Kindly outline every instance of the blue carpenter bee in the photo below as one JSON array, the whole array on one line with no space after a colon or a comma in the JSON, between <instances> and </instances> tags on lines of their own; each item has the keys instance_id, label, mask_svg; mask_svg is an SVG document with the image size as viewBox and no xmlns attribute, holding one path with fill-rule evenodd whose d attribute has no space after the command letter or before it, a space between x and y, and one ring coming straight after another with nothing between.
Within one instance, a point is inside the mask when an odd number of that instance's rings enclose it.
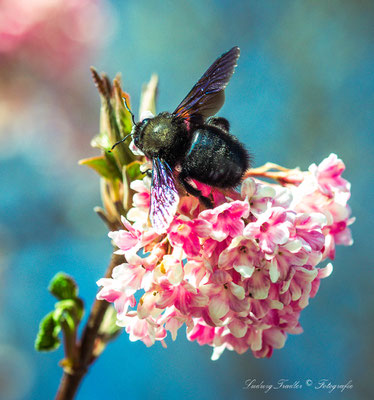
<instances>
[{"instance_id":1,"label":"blue carpenter bee","mask_svg":"<svg viewBox=\"0 0 374 400\"><path fill-rule=\"evenodd\" d=\"M249 154L239 140L229 132L230 124L225 118L212 117L217 113L224 103L224 91L234 71L240 52L239 47L234 47L216 60L203 75L173 113L163 112L152 118L147 118L142 121L135 123L131 134L135 144L152 162L152 177L150 219L153 227L159 233L164 232L171 222L178 206L179 198L175 183L176 178L188 193L199 198L206 207L212 207L212 201L191 185L190 178L211 186L221 188L234 188L239 184L245 172L249 168L250 160Z\"/></svg>"}]
</instances>

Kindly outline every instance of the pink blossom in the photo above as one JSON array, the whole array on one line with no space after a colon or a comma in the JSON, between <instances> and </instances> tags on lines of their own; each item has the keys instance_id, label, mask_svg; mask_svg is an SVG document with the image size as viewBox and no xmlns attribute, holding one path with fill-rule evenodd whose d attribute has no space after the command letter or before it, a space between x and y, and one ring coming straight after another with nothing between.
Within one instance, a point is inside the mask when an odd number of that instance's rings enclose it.
<instances>
[{"instance_id":1,"label":"pink blossom","mask_svg":"<svg viewBox=\"0 0 374 400\"><path fill-rule=\"evenodd\" d=\"M146 231L142 231L136 228L126 219L122 216L122 222L125 227L127 231L123 230L111 232L107 235L112 239L114 243L119 249L116 254L123 254L127 251L132 250L136 251L147 244L148 242L153 240L157 235L153 230Z\"/></svg>"},{"instance_id":2,"label":"pink blossom","mask_svg":"<svg viewBox=\"0 0 374 400\"><path fill-rule=\"evenodd\" d=\"M250 223L246 226L243 232L243 236L250 238L257 239L262 250L266 253L273 253L277 245L285 244L288 241L294 218L294 214L280 207L274 207L269 209L258 217L257 221Z\"/></svg>"},{"instance_id":3,"label":"pink blossom","mask_svg":"<svg viewBox=\"0 0 374 400\"><path fill-rule=\"evenodd\" d=\"M220 254L218 263L220 268L230 269L233 268L241 274L242 278L250 278L256 266L259 266L261 262L261 254L259 246L253 239L249 239L239 236L234 238L230 245Z\"/></svg>"},{"instance_id":4,"label":"pink blossom","mask_svg":"<svg viewBox=\"0 0 374 400\"><path fill-rule=\"evenodd\" d=\"M169 283L173 285L178 285L183 281L184 273L182 258L182 255L180 251L175 251L170 255L165 255L162 259L161 263L155 268L154 272L154 276L157 280L163 278L161 277L166 277Z\"/></svg>"},{"instance_id":5,"label":"pink blossom","mask_svg":"<svg viewBox=\"0 0 374 400\"><path fill-rule=\"evenodd\" d=\"M189 340L213 347L212 359L217 359L225 349L241 354L251 349L255 357L270 357L274 350L283 347L288 334L299 334L303 331L299 321L301 312L316 294L322 280L332 273L332 264L321 268L320 263L327 257L333 258L337 244L350 245L352 241L349 225L354 221L347 203L350 194L349 185L342 177L342 162L333 155L318 166L311 166L309 172L281 169L281 184L271 184L250 178L243 181L240 193L225 193L196 182L196 186L213 201L214 208L201 211L203 207L195 197L182 195L177 212L166 233L157 235L148 223L149 191L147 181L137 181L131 185L135 192L131 214L136 216L134 224L123 219L124 229L110 234L120 253L125 255L127 262L114 269L112 277L99 280L100 289L98 298L114 303L117 313L117 323L125 328L132 340L142 340L148 347L158 341L165 346L164 340L169 332L174 341L179 330L185 323Z\"/></svg>"},{"instance_id":6,"label":"pink blossom","mask_svg":"<svg viewBox=\"0 0 374 400\"><path fill-rule=\"evenodd\" d=\"M279 280L284 280L287 276L291 267L303 265L307 262L308 258L308 252L302 247L300 242L295 240L288 243L282 246L278 246L274 254L265 256L269 260L268 263L269 274L272 282L276 282Z\"/></svg>"},{"instance_id":7,"label":"pink blossom","mask_svg":"<svg viewBox=\"0 0 374 400\"><path fill-rule=\"evenodd\" d=\"M255 357L260 358L267 357L267 358L271 357L274 348L279 349L283 347L285 343L286 339L286 334L281 330L274 328L270 328L262 331L262 338L261 349L254 351L253 353Z\"/></svg>"},{"instance_id":8,"label":"pink blossom","mask_svg":"<svg viewBox=\"0 0 374 400\"><path fill-rule=\"evenodd\" d=\"M192 318L183 314L174 307L170 307L165 312L162 318L159 322L164 322L165 329L170 332L173 340L176 340L177 334L178 329L184 325L182 324L187 324L187 333L193 329L194 325Z\"/></svg>"},{"instance_id":9,"label":"pink blossom","mask_svg":"<svg viewBox=\"0 0 374 400\"><path fill-rule=\"evenodd\" d=\"M349 182L341 177L341 174L345 171L345 166L341 159L337 158L336 154L331 154L328 158L323 160L319 165L313 164L309 167L309 171L313 174L318 183L318 187L321 192L329 197L333 197L337 191L344 192L349 192L350 188Z\"/></svg>"},{"instance_id":10,"label":"pink blossom","mask_svg":"<svg viewBox=\"0 0 374 400\"><path fill-rule=\"evenodd\" d=\"M247 178L241 185L241 193L243 198L247 198L250 206L251 213L257 216L267 210L271 205L272 201L276 194L275 188L260 183L251 178Z\"/></svg>"},{"instance_id":11,"label":"pink blossom","mask_svg":"<svg viewBox=\"0 0 374 400\"><path fill-rule=\"evenodd\" d=\"M325 213L328 217L328 223L324 230L326 237L325 255L332 259L336 258L335 257L335 248L336 244L347 245L352 245L353 241L350 229L348 228L355 220L355 218L350 218L350 214L351 212L349 206L344 206L338 203L334 202L327 204Z\"/></svg>"},{"instance_id":12,"label":"pink blossom","mask_svg":"<svg viewBox=\"0 0 374 400\"><path fill-rule=\"evenodd\" d=\"M127 231L123 230L113 232L109 232L108 236L112 239L115 245L123 252L127 251L134 248L140 248L141 244L141 240L142 232L132 227L132 226L127 220L123 219L124 226L128 229Z\"/></svg>"},{"instance_id":13,"label":"pink blossom","mask_svg":"<svg viewBox=\"0 0 374 400\"><path fill-rule=\"evenodd\" d=\"M170 284L166 279L160 281L159 288L160 297L157 303L157 307L164 308L173 305L180 311L184 314L188 314L190 309L193 308L206 306L209 300L208 297L200 293L198 289L195 288L187 282L183 282L179 285L175 286Z\"/></svg>"},{"instance_id":14,"label":"pink blossom","mask_svg":"<svg viewBox=\"0 0 374 400\"><path fill-rule=\"evenodd\" d=\"M243 201L234 201L230 203L226 203L211 210L205 210L200 213L199 218L208 221L212 227L209 235L213 240L221 241L225 239L229 236L234 237L242 234L244 226L244 223L242 219L247 217L249 212L249 206L247 202Z\"/></svg>"},{"instance_id":15,"label":"pink blossom","mask_svg":"<svg viewBox=\"0 0 374 400\"><path fill-rule=\"evenodd\" d=\"M155 318L161 314L162 313L162 309L157 308L157 303L160 297L157 291L152 291L154 292L147 292L140 298L138 307L137 308L137 315L139 319L142 319L147 318L151 316Z\"/></svg>"},{"instance_id":16,"label":"pink blossom","mask_svg":"<svg viewBox=\"0 0 374 400\"><path fill-rule=\"evenodd\" d=\"M212 344L215 336L215 328L211 326L206 325L204 321L202 319L201 321L196 323L191 331L188 336L189 340L194 341L192 340L197 340L200 345L211 344Z\"/></svg>"},{"instance_id":17,"label":"pink blossom","mask_svg":"<svg viewBox=\"0 0 374 400\"><path fill-rule=\"evenodd\" d=\"M184 266L184 274L186 280L195 287L199 287L203 280L204 280L204 282L208 280L210 276L210 270L208 269L203 261L191 260L189 260Z\"/></svg>"},{"instance_id":18,"label":"pink blossom","mask_svg":"<svg viewBox=\"0 0 374 400\"><path fill-rule=\"evenodd\" d=\"M146 225L148 221L148 215L150 204L150 185L149 178L147 177L142 180L136 180L130 183L130 188L136 192L133 196L133 208L131 208L127 214L127 218L128 220L140 223Z\"/></svg>"},{"instance_id":19,"label":"pink blossom","mask_svg":"<svg viewBox=\"0 0 374 400\"><path fill-rule=\"evenodd\" d=\"M166 337L167 333L164 327L157 324L157 322L149 318L145 319L139 319L135 312L129 312L127 316L122 319L123 320L117 322L119 326L123 326L126 327L126 332L129 333L129 337L130 341L134 341L141 340L148 347L154 344L156 340L161 341Z\"/></svg>"},{"instance_id":20,"label":"pink blossom","mask_svg":"<svg viewBox=\"0 0 374 400\"><path fill-rule=\"evenodd\" d=\"M117 286L128 295L134 294L139 289L148 287L147 283L150 278L152 273L148 271L141 266L132 265L127 263L124 263L114 268L112 274L112 278L105 278L98 281L98 284L104 286L104 287L108 285L113 287Z\"/></svg>"},{"instance_id":21,"label":"pink blossom","mask_svg":"<svg viewBox=\"0 0 374 400\"><path fill-rule=\"evenodd\" d=\"M306 307L308 304L309 297L312 286L312 282L314 281L318 274L318 270L306 265L307 266L299 266L294 268L294 274L291 280L289 286L288 291L291 296L291 300L293 303L293 307L302 309Z\"/></svg>"},{"instance_id":22,"label":"pink blossom","mask_svg":"<svg viewBox=\"0 0 374 400\"><path fill-rule=\"evenodd\" d=\"M281 310L284 308L284 304L280 300L279 288L278 285L271 284L268 278L267 283L269 287L267 290L268 296L262 299L254 298L252 293L254 289L249 288L251 296L250 303L250 310L253 317L255 321L264 321L265 318L269 318L270 315L274 314L274 310Z\"/></svg>"},{"instance_id":23,"label":"pink blossom","mask_svg":"<svg viewBox=\"0 0 374 400\"><path fill-rule=\"evenodd\" d=\"M185 252L187 256L191 257L195 257L199 255L201 246L200 245L199 237L205 237L209 236L211 229L211 225L207 221L200 219L190 220L186 217L182 216L178 218L175 218L169 227L168 232L168 236L170 241L173 246L181 246Z\"/></svg>"},{"instance_id":24,"label":"pink blossom","mask_svg":"<svg viewBox=\"0 0 374 400\"><path fill-rule=\"evenodd\" d=\"M133 294L130 295L126 293L125 288L116 281L111 279L103 278L99 280L98 279L97 284L103 288L98 292L97 297L100 300L105 300L108 302L113 303L116 310L118 319L122 319L120 318L127 313L128 307L134 307L136 304L135 298Z\"/></svg>"},{"instance_id":25,"label":"pink blossom","mask_svg":"<svg viewBox=\"0 0 374 400\"><path fill-rule=\"evenodd\" d=\"M248 311L249 307L249 300L245 296L245 291L242 285L233 283L230 274L224 271L216 271L213 275L211 284L207 284L200 288L202 291L210 300L208 307L209 321L213 321L216 326L220 326L222 324L223 320L229 311L239 312Z\"/></svg>"},{"instance_id":26,"label":"pink blossom","mask_svg":"<svg viewBox=\"0 0 374 400\"><path fill-rule=\"evenodd\" d=\"M307 214L297 214L295 221L295 235L301 242L304 248L309 251L317 251L321 250L324 245L325 241L325 237L322 232L323 227L327 224L327 220L324 214L318 213L311 213Z\"/></svg>"},{"instance_id":27,"label":"pink blossom","mask_svg":"<svg viewBox=\"0 0 374 400\"><path fill-rule=\"evenodd\" d=\"M206 267L213 271L213 266L217 265L219 258L220 254L224 251L231 242L231 237L228 237L222 241L217 241L210 238L206 239L202 247L202 252Z\"/></svg>"},{"instance_id":28,"label":"pink blossom","mask_svg":"<svg viewBox=\"0 0 374 400\"><path fill-rule=\"evenodd\" d=\"M323 259L327 257L334 259L335 255L335 244L351 245L353 242L349 226L354 222L355 218L350 217L351 211L347 202L350 196L350 191L346 192L346 187L341 191L336 187L332 197L322 193L318 188L311 191L307 189L314 186L311 184L306 187L302 184L294 190L297 200L294 205L295 209L299 212L309 214L314 213L323 214L326 220L323 224L322 233L325 237Z\"/></svg>"},{"instance_id":29,"label":"pink blossom","mask_svg":"<svg viewBox=\"0 0 374 400\"><path fill-rule=\"evenodd\" d=\"M134 206L144 208L149 208L150 206L150 192L149 188L145 185L144 180L140 181L141 180L137 180L132 182L131 181L130 188L138 193L134 193L133 200Z\"/></svg>"},{"instance_id":30,"label":"pink blossom","mask_svg":"<svg viewBox=\"0 0 374 400\"><path fill-rule=\"evenodd\" d=\"M246 292L250 298L259 299L264 299L268 298L270 287L271 289L271 281L268 273L266 269L257 268L250 278L245 281Z\"/></svg>"}]
</instances>

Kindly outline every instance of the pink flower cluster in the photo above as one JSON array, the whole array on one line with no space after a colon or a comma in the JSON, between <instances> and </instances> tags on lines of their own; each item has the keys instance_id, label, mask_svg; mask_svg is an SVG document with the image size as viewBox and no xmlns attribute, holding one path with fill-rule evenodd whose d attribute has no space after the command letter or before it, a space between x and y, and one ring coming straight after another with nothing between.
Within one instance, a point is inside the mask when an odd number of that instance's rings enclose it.
<instances>
[{"instance_id":1,"label":"pink flower cluster","mask_svg":"<svg viewBox=\"0 0 374 400\"><path fill-rule=\"evenodd\" d=\"M317 293L321 279L326 277L333 271L330 263L321 268L317 266L327 258L334 259L336 244L351 245L352 239L348 226L353 222L347 202L350 196L350 184L341 177L345 164L333 153L318 166L313 164L307 172L300 172L293 182L295 170L290 172L290 180L282 185L266 183L249 177L242 182L240 194L233 191L228 195L197 183L198 187L214 199L215 209L203 209L196 198L182 195L177 214L164 235L157 235L148 223L149 191L149 178L131 183L134 192L133 207L122 221L126 229L108 234L128 261L114 269L112 278L99 280L98 285L102 287L97 297L114 303L118 318L117 324L126 328L131 341L142 340L148 347L159 340L163 343L168 331L175 340L179 328L186 323L188 339L197 341L200 345L207 344L214 347L212 359L217 359L225 348L242 354L250 348L256 357L271 357L274 348L283 348L288 333L295 334L303 332L299 322L300 312Z\"/></svg>"}]
</instances>

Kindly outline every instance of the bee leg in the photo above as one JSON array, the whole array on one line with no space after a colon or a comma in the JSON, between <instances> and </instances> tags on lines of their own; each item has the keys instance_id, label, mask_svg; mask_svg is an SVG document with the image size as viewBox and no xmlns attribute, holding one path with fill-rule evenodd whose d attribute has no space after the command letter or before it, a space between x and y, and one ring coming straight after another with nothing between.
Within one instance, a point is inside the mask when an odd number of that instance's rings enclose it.
<instances>
[{"instance_id":1,"label":"bee leg","mask_svg":"<svg viewBox=\"0 0 374 400\"><path fill-rule=\"evenodd\" d=\"M144 173L150 178L152 178L152 169L147 169Z\"/></svg>"},{"instance_id":2,"label":"bee leg","mask_svg":"<svg viewBox=\"0 0 374 400\"><path fill-rule=\"evenodd\" d=\"M183 186L187 192L196 197L208 208L213 208L213 204L211 200L208 198L202 195L201 191L195 188L190 184L187 181L185 176L180 173L178 178L180 182Z\"/></svg>"}]
</instances>

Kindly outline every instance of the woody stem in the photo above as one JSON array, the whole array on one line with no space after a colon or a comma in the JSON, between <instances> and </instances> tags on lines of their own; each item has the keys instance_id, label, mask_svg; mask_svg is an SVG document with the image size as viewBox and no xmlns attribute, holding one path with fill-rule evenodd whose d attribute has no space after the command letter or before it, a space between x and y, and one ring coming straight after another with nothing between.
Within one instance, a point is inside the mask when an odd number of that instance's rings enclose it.
<instances>
[{"instance_id":1,"label":"woody stem","mask_svg":"<svg viewBox=\"0 0 374 400\"><path fill-rule=\"evenodd\" d=\"M95 343L98 337L98 332L109 303L104 300L98 300L96 299L93 304L86 324L83 331L80 342L77 346L77 354L73 366L65 369L56 396L55 400L70 400L74 399L80 384L87 372L90 365L94 362L96 358L93 353L95 347ZM109 265L105 275L107 278L111 277L113 269L118 265L123 263L123 256L113 254Z\"/></svg>"}]
</instances>

